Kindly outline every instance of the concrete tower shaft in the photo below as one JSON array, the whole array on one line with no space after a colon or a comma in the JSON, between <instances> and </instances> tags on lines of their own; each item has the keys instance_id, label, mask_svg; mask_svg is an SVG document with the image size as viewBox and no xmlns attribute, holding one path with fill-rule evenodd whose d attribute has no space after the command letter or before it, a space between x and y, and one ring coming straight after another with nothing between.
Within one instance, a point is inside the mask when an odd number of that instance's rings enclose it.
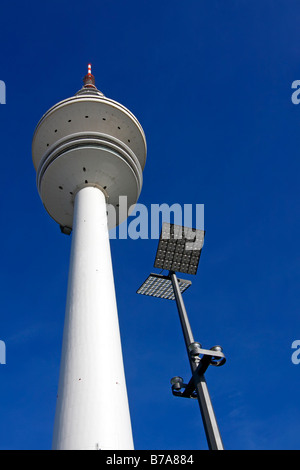
<instances>
[{"instance_id":1,"label":"concrete tower shaft","mask_svg":"<svg viewBox=\"0 0 300 470\"><path fill-rule=\"evenodd\" d=\"M75 204L66 309L56 410L53 437L53 450L88 450L133 449L133 442L118 320L118 316L107 226L106 205L103 193L95 187L85 187L76 194Z\"/></svg>"}]
</instances>

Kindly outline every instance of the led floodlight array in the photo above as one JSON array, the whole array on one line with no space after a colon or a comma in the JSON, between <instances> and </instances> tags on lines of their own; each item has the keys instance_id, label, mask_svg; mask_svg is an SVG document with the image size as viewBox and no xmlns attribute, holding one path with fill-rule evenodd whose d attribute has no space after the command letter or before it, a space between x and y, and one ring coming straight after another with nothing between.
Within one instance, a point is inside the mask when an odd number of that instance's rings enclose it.
<instances>
[{"instance_id":1,"label":"led floodlight array","mask_svg":"<svg viewBox=\"0 0 300 470\"><path fill-rule=\"evenodd\" d=\"M142 294L165 299L175 300L174 292L171 280L169 277L157 274L150 274L146 280L142 285L137 291L138 294ZM178 279L179 287L182 294L191 284L191 281L187 280Z\"/></svg>"},{"instance_id":2,"label":"led floodlight array","mask_svg":"<svg viewBox=\"0 0 300 470\"><path fill-rule=\"evenodd\" d=\"M201 230L183 227L175 224L163 223L162 229L159 242L155 260L154 267L171 271L196 275L198 266L203 245L205 232Z\"/></svg>"}]
</instances>

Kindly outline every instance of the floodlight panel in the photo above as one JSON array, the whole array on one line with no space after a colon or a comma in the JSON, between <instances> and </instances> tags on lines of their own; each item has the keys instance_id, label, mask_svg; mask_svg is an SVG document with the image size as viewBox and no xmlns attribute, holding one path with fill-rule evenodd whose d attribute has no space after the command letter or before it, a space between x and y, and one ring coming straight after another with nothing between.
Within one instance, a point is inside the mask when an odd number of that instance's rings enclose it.
<instances>
[{"instance_id":1,"label":"floodlight panel","mask_svg":"<svg viewBox=\"0 0 300 470\"><path fill-rule=\"evenodd\" d=\"M137 291L138 294L147 295L155 297L167 299L171 300L175 300L175 296L174 293L171 279L169 277L157 274L151 273L142 285ZM191 285L191 281L187 280L178 279L178 282L181 293L183 293Z\"/></svg>"},{"instance_id":2,"label":"floodlight panel","mask_svg":"<svg viewBox=\"0 0 300 470\"><path fill-rule=\"evenodd\" d=\"M154 267L161 269L165 269L176 272L179 272L196 275L197 271L202 249L204 242L204 230L195 229L167 223L163 223L162 229L155 259Z\"/></svg>"}]
</instances>

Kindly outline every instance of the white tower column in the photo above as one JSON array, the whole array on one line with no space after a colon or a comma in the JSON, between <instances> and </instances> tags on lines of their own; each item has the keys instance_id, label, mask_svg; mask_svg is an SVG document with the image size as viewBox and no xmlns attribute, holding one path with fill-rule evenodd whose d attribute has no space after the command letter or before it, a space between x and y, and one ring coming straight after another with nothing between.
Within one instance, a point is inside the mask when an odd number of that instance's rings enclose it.
<instances>
[{"instance_id":1,"label":"white tower column","mask_svg":"<svg viewBox=\"0 0 300 470\"><path fill-rule=\"evenodd\" d=\"M133 443L129 410L123 363L111 257L107 222L105 194L96 187L86 186L77 193L75 199L70 266L59 384L53 441L53 449L88 449L119 450L133 449Z\"/></svg>"}]
</instances>

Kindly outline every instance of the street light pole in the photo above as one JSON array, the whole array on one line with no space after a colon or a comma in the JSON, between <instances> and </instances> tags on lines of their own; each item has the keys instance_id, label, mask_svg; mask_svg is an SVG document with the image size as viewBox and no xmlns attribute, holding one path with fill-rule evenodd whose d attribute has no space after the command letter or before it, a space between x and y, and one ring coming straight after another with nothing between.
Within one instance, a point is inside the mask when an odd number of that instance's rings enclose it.
<instances>
[{"instance_id":1,"label":"street light pole","mask_svg":"<svg viewBox=\"0 0 300 470\"><path fill-rule=\"evenodd\" d=\"M175 272L170 271L169 275L171 279L179 315L187 351L192 373L192 378L186 389L190 388L191 391L196 390L198 400L208 444L210 450L224 450L223 444L213 408L205 378L204 373L209 363L204 367L199 358L198 352L205 351L200 349L194 341L192 330L189 321L182 296L179 286L177 277ZM202 361L204 360L208 356L203 356Z\"/></svg>"},{"instance_id":2,"label":"street light pole","mask_svg":"<svg viewBox=\"0 0 300 470\"><path fill-rule=\"evenodd\" d=\"M136 293L164 299L176 300L179 316L192 373L192 377L188 383L184 383L181 377L176 376L171 379L172 395L179 397L198 399L201 414L208 444L209 450L224 450L222 441L204 375L209 366L221 366L227 361L220 346L215 346L208 350L202 348L199 342L195 342L183 300L182 295L191 284L189 280L178 279L175 272L178 272L195 275L197 270L204 241L204 230L189 228L167 223L163 223L162 229L155 260L154 267L169 271L168 276L164 275L151 273Z\"/></svg>"}]
</instances>

